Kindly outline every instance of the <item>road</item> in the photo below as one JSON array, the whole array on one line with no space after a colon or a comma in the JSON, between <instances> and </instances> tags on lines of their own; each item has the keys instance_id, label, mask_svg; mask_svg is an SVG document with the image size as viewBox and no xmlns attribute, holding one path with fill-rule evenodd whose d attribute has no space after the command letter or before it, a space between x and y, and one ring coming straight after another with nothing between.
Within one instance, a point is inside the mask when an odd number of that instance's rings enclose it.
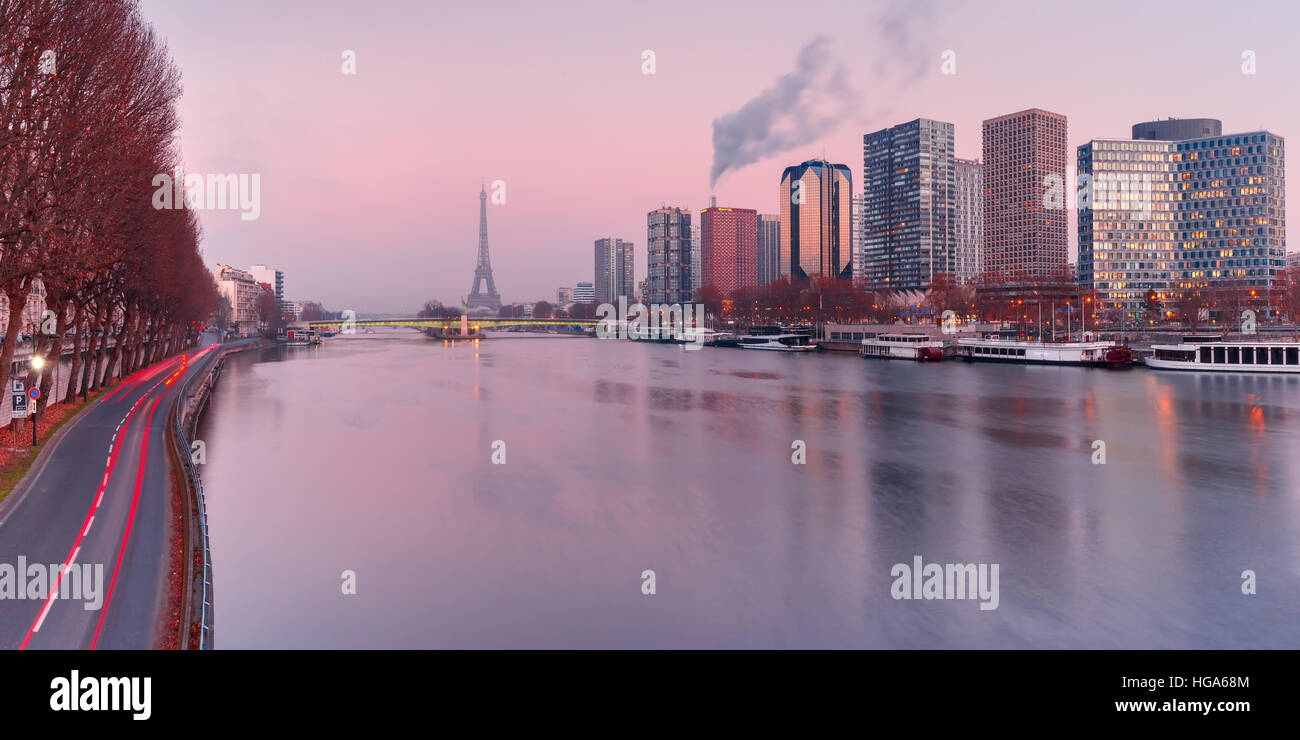
<instances>
[{"instance_id":1,"label":"road","mask_svg":"<svg viewBox=\"0 0 1300 740\"><path fill-rule=\"evenodd\" d=\"M0 507L0 569L26 566L28 577L5 592L4 571L0 570L0 648L41 649L144 649L156 646L165 620L171 513L171 467L165 434L171 407L177 402L184 379L207 368L218 354L204 341L191 357L170 359L134 374L83 412ZM83 579L94 585L96 571L102 574L98 590L77 592ZM43 596L37 580L59 584Z\"/></svg>"}]
</instances>

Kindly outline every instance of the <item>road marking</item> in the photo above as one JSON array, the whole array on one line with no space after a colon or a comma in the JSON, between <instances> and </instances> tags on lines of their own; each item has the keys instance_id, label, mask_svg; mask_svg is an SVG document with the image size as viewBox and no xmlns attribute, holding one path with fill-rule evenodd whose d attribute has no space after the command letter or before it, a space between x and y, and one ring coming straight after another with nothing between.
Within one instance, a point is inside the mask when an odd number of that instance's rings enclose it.
<instances>
[{"instance_id":1,"label":"road marking","mask_svg":"<svg viewBox=\"0 0 1300 740\"><path fill-rule=\"evenodd\" d=\"M83 530L82 534L83 536L89 532L95 517L92 515Z\"/></svg>"},{"instance_id":2,"label":"road marking","mask_svg":"<svg viewBox=\"0 0 1300 740\"><path fill-rule=\"evenodd\" d=\"M72 556L65 565L61 568L59 577L54 585L50 594L32 631L33 632L38 632L44 621L54 601L58 586L62 578L72 566L75 562L77 554L79 554L80 547L77 547Z\"/></svg>"}]
</instances>

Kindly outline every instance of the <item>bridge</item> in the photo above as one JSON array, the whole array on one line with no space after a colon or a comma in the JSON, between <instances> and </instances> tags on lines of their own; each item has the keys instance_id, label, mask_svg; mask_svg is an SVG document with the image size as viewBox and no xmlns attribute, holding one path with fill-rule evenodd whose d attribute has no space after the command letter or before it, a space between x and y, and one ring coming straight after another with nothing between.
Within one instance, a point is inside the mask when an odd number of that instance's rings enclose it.
<instances>
[{"instance_id":1,"label":"bridge","mask_svg":"<svg viewBox=\"0 0 1300 740\"><path fill-rule=\"evenodd\" d=\"M461 317L450 318L386 318L343 320L343 319L306 322L310 328L317 331L341 331L345 323L351 328L364 327L408 327L418 329L430 328L451 331L460 331ZM486 330L516 327L544 329L562 327L595 327L599 321L595 319L540 319L489 317L469 318L468 325L471 330Z\"/></svg>"}]
</instances>

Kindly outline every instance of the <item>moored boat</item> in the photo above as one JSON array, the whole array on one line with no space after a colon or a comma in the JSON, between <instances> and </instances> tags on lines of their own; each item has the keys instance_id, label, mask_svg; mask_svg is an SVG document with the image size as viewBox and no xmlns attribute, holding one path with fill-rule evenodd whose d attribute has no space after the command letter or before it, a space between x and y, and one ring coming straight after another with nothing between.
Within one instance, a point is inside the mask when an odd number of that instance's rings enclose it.
<instances>
[{"instance_id":1,"label":"moored boat","mask_svg":"<svg viewBox=\"0 0 1300 740\"><path fill-rule=\"evenodd\" d=\"M1185 341L1175 345L1152 345L1153 353L1143 359L1146 365L1154 369L1252 373L1300 373L1300 343L1275 341L1231 341L1189 342Z\"/></svg>"},{"instance_id":2,"label":"moored boat","mask_svg":"<svg viewBox=\"0 0 1300 740\"><path fill-rule=\"evenodd\" d=\"M860 347L860 355L864 357L903 359L922 361L941 360L954 354L955 347L949 342L923 334L884 334L862 339Z\"/></svg>"},{"instance_id":3,"label":"moored boat","mask_svg":"<svg viewBox=\"0 0 1300 740\"><path fill-rule=\"evenodd\" d=\"M968 338L958 340L960 357L968 361L999 362L1007 363L1067 365L1101 367L1125 367L1133 364L1133 352L1128 346L1102 341L1071 341L1061 342L1027 341L999 338Z\"/></svg>"},{"instance_id":4,"label":"moored boat","mask_svg":"<svg viewBox=\"0 0 1300 740\"><path fill-rule=\"evenodd\" d=\"M738 346L745 349L804 352L820 349L815 345L811 344L810 338L807 334L797 333L783 334L747 335L739 337Z\"/></svg>"}]
</instances>

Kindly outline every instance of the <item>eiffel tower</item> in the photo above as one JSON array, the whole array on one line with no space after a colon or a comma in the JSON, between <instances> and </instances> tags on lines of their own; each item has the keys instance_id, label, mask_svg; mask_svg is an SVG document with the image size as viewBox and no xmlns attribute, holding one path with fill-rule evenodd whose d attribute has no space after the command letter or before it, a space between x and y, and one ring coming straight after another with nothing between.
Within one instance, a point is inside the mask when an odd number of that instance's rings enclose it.
<instances>
[{"instance_id":1,"label":"eiffel tower","mask_svg":"<svg viewBox=\"0 0 1300 740\"><path fill-rule=\"evenodd\" d=\"M500 297L495 287L489 257L489 253L486 216L487 195L484 187L480 194L480 223L478 257L472 290L466 302L469 310L484 308L495 310L499 310L502 305ZM486 292L481 292L481 286L486 281Z\"/></svg>"}]
</instances>

